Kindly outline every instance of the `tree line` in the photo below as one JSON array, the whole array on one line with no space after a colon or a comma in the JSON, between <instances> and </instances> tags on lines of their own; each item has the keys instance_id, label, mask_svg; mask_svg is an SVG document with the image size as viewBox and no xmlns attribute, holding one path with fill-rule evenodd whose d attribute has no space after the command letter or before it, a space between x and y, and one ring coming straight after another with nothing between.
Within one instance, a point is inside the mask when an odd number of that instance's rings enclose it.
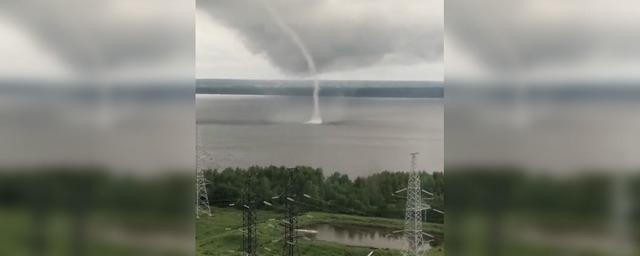
<instances>
[{"instance_id":1,"label":"tree line","mask_svg":"<svg viewBox=\"0 0 640 256\"><path fill-rule=\"evenodd\" d=\"M385 171L365 177L358 177L352 178L345 174L335 172L326 176L322 169L303 166L294 167L272 166L254 166L245 169L241 168L209 169L204 171L205 178L209 181L207 191L211 205L223 207L237 201L241 198L246 187L250 186L257 202L268 201L273 197L281 195L286 189L310 196L299 207L305 211L315 211L395 218L404 218L405 198L405 193L393 193L407 187L408 172L395 172ZM444 176L442 172L420 172L422 189L435 193L433 199L427 200L435 209L443 209L444 203ZM443 217L432 213L429 217L430 222L443 222ZM270 208L266 204L256 204L257 207ZM430 196L424 194L425 199Z\"/></svg>"}]
</instances>

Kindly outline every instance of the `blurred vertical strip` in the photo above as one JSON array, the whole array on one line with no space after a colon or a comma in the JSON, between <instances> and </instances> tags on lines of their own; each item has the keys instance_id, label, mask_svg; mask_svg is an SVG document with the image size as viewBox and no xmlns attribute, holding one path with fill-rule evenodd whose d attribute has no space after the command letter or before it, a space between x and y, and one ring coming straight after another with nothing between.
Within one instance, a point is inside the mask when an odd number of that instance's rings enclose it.
<instances>
[{"instance_id":1,"label":"blurred vertical strip","mask_svg":"<svg viewBox=\"0 0 640 256\"><path fill-rule=\"evenodd\" d=\"M194 139L194 23L195 1L178 1L52 0L48 1L2 0L0 6L0 132L0 255L194 255L193 221Z\"/></svg>"},{"instance_id":2,"label":"blurred vertical strip","mask_svg":"<svg viewBox=\"0 0 640 256\"><path fill-rule=\"evenodd\" d=\"M639 254L640 148L640 32L640 2L630 0L614 1L593 0L571 1L539 0L445 0L445 163L447 174L446 255L635 255Z\"/></svg>"}]
</instances>

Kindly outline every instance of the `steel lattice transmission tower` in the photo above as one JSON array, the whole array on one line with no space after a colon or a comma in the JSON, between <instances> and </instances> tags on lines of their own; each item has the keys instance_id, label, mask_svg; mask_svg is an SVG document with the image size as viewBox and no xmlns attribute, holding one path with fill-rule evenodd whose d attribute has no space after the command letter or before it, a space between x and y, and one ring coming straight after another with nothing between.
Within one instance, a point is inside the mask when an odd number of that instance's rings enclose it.
<instances>
[{"instance_id":1,"label":"steel lattice transmission tower","mask_svg":"<svg viewBox=\"0 0 640 256\"><path fill-rule=\"evenodd\" d=\"M196 182L195 208L196 218L199 218L201 214L205 214L212 217L206 186L208 182L205 177L203 169L206 165L207 161L211 159L210 155L203 148L200 143L200 137L197 128L196 129Z\"/></svg>"},{"instance_id":2,"label":"steel lattice transmission tower","mask_svg":"<svg viewBox=\"0 0 640 256\"><path fill-rule=\"evenodd\" d=\"M293 184L293 171L290 171L287 185L283 194L283 198L282 199L284 203L285 213L283 224L283 247L282 256L291 256L300 255L297 252L297 236L296 232L297 228L297 215L294 194L292 190Z\"/></svg>"},{"instance_id":3,"label":"steel lattice transmission tower","mask_svg":"<svg viewBox=\"0 0 640 256\"><path fill-rule=\"evenodd\" d=\"M256 256L257 252L258 244L256 227L257 217L255 209L256 207L256 198L255 193L253 189L254 183L252 179L252 175L249 174L247 177L245 188L242 196L241 205L243 212L243 249L244 255L251 256Z\"/></svg>"},{"instance_id":4,"label":"steel lattice transmission tower","mask_svg":"<svg viewBox=\"0 0 640 256\"><path fill-rule=\"evenodd\" d=\"M405 227L404 231L407 244L405 255L410 256L418 256L424 251L424 247L422 226L422 211L426 209L421 196L421 183L419 174L416 170L416 158L417 152L409 154L411 155L411 169L408 180L408 185L406 189L407 197L405 215Z\"/></svg>"},{"instance_id":5,"label":"steel lattice transmission tower","mask_svg":"<svg viewBox=\"0 0 640 256\"><path fill-rule=\"evenodd\" d=\"M196 205L195 209L196 213L196 218L199 218L201 214L206 214L204 215L212 216L211 209L209 203L208 196L206 188L207 181L202 170L197 170L196 175Z\"/></svg>"}]
</instances>

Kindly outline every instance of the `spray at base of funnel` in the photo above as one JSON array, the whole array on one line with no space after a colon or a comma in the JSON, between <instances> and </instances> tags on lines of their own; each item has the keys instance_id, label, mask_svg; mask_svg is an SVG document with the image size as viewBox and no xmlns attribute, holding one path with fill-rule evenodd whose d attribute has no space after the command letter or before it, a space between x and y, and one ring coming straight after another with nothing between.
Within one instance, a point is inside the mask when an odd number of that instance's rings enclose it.
<instances>
[{"instance_id":1,"label":"spray at base of funnel","mask_svg":"<svg viewBox=\"0 0 640 256\"><path fill-rule=\"evenodd\" d=\"M312 116L312 118L308 121L304 123L306 124L322 124L322 120L321 117L317 116Z\"/></svg>"},{"instance_id":2,"label":"spray at base of funnel","mask_svg":"<svg viewBox=\"0 0 640 256\"><path fill-rule=\"evenodd\" d=\"M305 123L307 124L322 124L322 120L319 108L319 83L315 73L317 73L314 60L305 45L299 37L292 28L287 25L281 18L279 14L274 10L267 0L263 0L262 3L266 9L269 15L275 22L278 27L284 32L299 49L305 59L310 72L312 74L314 83L314 90L313 95L314 107L312 116L310 120Z\"/></svg>"},{"instance_id":3,"label":"spray at base of funnel","mask_svg":"<svg viewBox=\"0 0 640 256\"><path fill-rule=\"evenodd\" d=\"M313 118L308 121L304 123L306 124L322 124L322 122L321 118L316 119L316 117L311 117Z\"/></svg>"}]
</instances>

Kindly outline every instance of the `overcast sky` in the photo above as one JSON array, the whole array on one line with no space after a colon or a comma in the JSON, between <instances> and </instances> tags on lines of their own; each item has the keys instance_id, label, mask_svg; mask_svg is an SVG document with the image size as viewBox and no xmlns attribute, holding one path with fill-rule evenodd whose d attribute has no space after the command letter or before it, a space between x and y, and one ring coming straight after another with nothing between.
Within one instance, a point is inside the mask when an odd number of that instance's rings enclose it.
<instances>
[{"instance_id":1,"label":"overcast sky","mask_svg":"<svg viewBox=\"0 0 640 256\"><path fill-rule=\"evenodd\" d=\"M443 56L446 51L446 70L454 72L510 74L515 72L525 77L551 79L640 79L640 3L636 0L605 1L601 0L446 0L446 18L442 0L267 0L308 47L316 62L321 78L344 79L360 79L443 80ZM159 4L154 0L120 1L98 0L68 0L34 1L9 0L0 2L0 57L6 61L0 63L0 77L81 77L101 72L109 75L125 73L130 77L155 77L171 74L193 75L193 33L196 32L196 76L216 78L303 78L308 76L306 64L298 49L268 14L261 0L198 0L195 12L196 29L193 25L194 6L188 2ZM446 45L443 41L443 23L447 24Z\"/></svg>"},{"instance_id":2,"label":"overcast sky","mask_svg":"<svg viewBox=\"0 0 640 256\"><path fill-rule=\"evenodd\" d=\"M640 18L640 3L636 0L620 0L614 1L592 0L448 0L446 4L446 58L447 76L468 73L476 78L484 73L502 76L515 74L526 80L579 80L577 81L640 79Z\"/></svg>"},{"instance_id":3,"label":"overcast sky","mask_svg":"<svg viewBox=\"0 0 640 256\"><path fill-rule=\"evenodd\" d=\"M97 76L127 79L193 77L193 36L194 32L193 17L194 10L193 3L167 3L159 4L154 0L119 1L103 0L62 0L40 1L5 0L0 2L0 56L4 60L13 60L0 62L0 78L54 79L91 79Z\"/></svg>"},{"instance_id":4,"label":"overcast sky","mask_svg":"<svg viewBox=\"0 0 640 256\"><path fill-rule=\"evenodd\" d=\"M329 0L296 1L290 0L268 0L267 2L307 47L313 58L321 78L328 79L443 80L443 0L353 0L349 1ZM291 39L277 24L261 1L249 0L198 0L196 14L196 76L200 78L246 78L261 79L304 78L309 76L309 71L302 54Z\"/></svg>"}]
</instances>

